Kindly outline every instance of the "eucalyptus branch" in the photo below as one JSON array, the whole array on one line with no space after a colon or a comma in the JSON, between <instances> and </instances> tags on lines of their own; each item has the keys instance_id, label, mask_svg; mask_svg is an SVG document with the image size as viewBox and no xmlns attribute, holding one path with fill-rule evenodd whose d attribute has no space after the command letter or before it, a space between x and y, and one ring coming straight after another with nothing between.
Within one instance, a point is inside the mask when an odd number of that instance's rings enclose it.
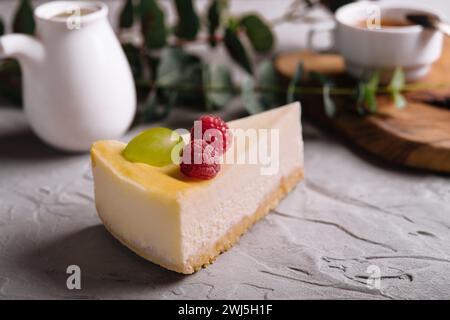
<instances>
[{"instance_id":1,"label":"eucalyptus branch","mask_svg":"<svg viewBox=\"0 0 450 320\"><path fill-rule=\"evenodd\" d=\"M189 91L202 92L215 92L222 93L220 92L240 93L242 90L241 86L237 85L229 86L205 86L193 84L171 85L158 84L157 82L149 82L140 80L137 84L140 87L144 87L150 89L161 90L182 91L191 92ZM323 95L323 86L319 86L315 87L313 86L294 87L294 93L300 95ZM330 87L329 93L334 96L354 96L357 92L357 87ZM274 93L285 93L289 87L286 86L253 86L255 92ZM407 86L400 92L403 93L417 91L422 91L424 87L413 84ZM429 84L426 89L450 88L450 83L433 84ZM378 93L383 94L389 94L391 91L388 86L378 87Z\"/></svg>"},{"instance_id":2,"label":"eucalyptus branch","mask_svg":"<svg viewBox=\"0 0 450 320\"><path fill-rule=\"evenodd\" d=\"M241 96L244 107L251 113L259 112L309 95L322 96L325 112L331 118L337 110L332 99L336 97L347 97L355 99L356 110L364 114L377 112L377 94L389 94L398 108L406 106L406 100L401 94L414 91L450 88L450 83L429 84L425 83L406 84L402 70L396 70L390 84L386 86L379 86L379 76L376 72L368 81L355 83L355 87L340 87L319 73L310 73L309 82L303 79L303 65L299 65L293 78L288 86L279 85L284 81L271 61L256 59L259 63L252 61L251 57L270 54L276 44L272 26L282 23L316 23L318 18L310 16L311 10L318 8L326 9L330 14L340 6L353 0L293 0L285 12L281 16L269 21L256 13L246 13L235 16L229 10L229 0L210 0L205 12L198 14L193 0L172 0L175 9L176 19L174 26L168 24L164 7L160 5L162 0L123 0L123 6L119 16L119 38L123 43L123 48L130 65L140 97L147 96L143 106L148 120L167 115L170 109L176 104L202 106L208 111L225 108L230 99L237 95ZM187 44L208 43L211 48L222 47L232 61L242 69L244 78L240 84L234 84L229 65L215 65L205 61L199 56L191 54L184 49ZM0 65L0 95L20 103L22 93L20 67L16 60L1 60ZM34 29L31 0L20 0L13 20L13 31L32 34ZM5 29L0 20L0 36Z\"/></svg>"}]
</instances>

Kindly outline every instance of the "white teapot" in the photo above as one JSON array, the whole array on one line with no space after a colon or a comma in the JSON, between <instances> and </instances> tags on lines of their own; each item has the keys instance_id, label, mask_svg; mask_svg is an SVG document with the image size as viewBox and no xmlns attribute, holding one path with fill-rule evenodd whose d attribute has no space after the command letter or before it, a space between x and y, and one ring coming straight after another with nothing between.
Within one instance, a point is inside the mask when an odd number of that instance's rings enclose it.
<instances>
[{"instance_id":1,"label":"white teapot","mask_svg":"<svg viewBox=\"0 0 450 320\"><path fill-rule=\"evenodd\" d=\"M132 122L136 109L136 94L131 71L123 51L107 19L108 9L106 5L100 2L84 1L57 1L44 4L36 8L34 13L36 22L36 37L19 34L11 34L0 37L0 57L13 57L18 59L23 71L23 93L25 113L34 132L43 140L55 147L69 151L87 151L95 140L116 138L124 134Z\"/></svg>"}]
</instances>

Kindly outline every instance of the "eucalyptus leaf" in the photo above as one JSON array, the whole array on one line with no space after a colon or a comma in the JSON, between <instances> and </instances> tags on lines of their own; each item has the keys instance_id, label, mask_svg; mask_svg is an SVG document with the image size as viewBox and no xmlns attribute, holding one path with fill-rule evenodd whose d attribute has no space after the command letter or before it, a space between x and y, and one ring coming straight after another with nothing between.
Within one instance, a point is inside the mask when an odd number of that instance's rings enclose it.
<instances>
[{"instance_id":1,"label":"eucalyptus leaf","mask_svg":"<svg viewBox=\"0 0 450 320\"><path fill-rule=\"evenodd\" d=\"M165 23L165 14L159 6L156 0L141 0L140 4L141 20L141 31L144 39L145 44L148 49L159 49L165 46L167 41L167 31Z\"/></svg>"},{"instance_id":2,"label":"eucalyptus leaf","mask_svg":"<svg viewBox=\"0 0 450 320\"><path fill-rule=\"evenodd\" d=\"M30 3L30 0L21 0L18 8L14 16L13 23L13 32L17 33L21 33L33 35L35 30L35 23L33 13L33 9Z\"/></svg>"},{"instance_id":3,"label":"eucalyptus leaf","mask_svg":"<svg viewBox=\"0 0 450 320\"><path fill-rule=\"evenodd\" d=\"M203 104L204 100L203 89L203 65L201 61L197 56L187 53L180 48L171 47L163 50L156 73L156 82L157 86L162 88L161 93L167 101L175 93L177 93L174 104L177 99L186 104Z\"/></svg>"},{"instance_id":4,"label":"eucalyptus leaf","mask_svg":"<svg viewBox=\"0 0 450 320\"><path fill-rule=\"evenodd\" d=\"M195 65L201 65L201 61L198 57L188 53L177 47L170 47L163 50L157 70L157 81L158 85L165 86L170 86L178 83L186 78L186 71L190 68Z\"/></svg>"},{"instance_id":5,"label":"eucalyptus leaf","mask_svg":"<svg viewBox=\"0 0 450 320\"><path fill-rule=\"evenodd\" d=\"M136 21L140 21L142 16L141 5L137 5L137 1L139 0L132 0L133 2L133 10L134 18L132 18Z\"/></svg>"},{"instance_id":6,"label":"eucalyptus leaf","mask_svg":"<svg viewBox=\"0 0 450 320\"><path fill-rule=\"evenodd\" d=\"M336 105L335 104L331 97L331 90L334 85L332 81L325 76L317 72L313 71L314 72L310 72L309 77L314 80L318 81L323 87L322 95L324 107L325 114L329 117L334 117L337 111Z\"/></svg>"},{"instance_id":7,"label":"eucalyptus leaf","mask_svg":"<svg viewBox=\"0 0 450 320\"><path fill-rule=\"evenodd\" d=\"M404 88L405 84L405 75L401 67L396 67L396 68L393 74L392 78L388 87L392 90L395 91L400 91Z\"/></svg>"},{"instance_id":8,"label":"eucalyptus leaf","mask_svg":"<svg viewBox=\"0 0 450 320\"><path fill-rule=\"evenodd\" d=\"M160 56L158 55L146 55L147 64L149 68L150 74L150 79L154 82L156 82L157 78L157 71L160 61Z\"/></svg>"},{"instance_id":9,"label":"eucalyptus leaf","mask_svg":"<svg viewBox=\"0 0 450 320\"><path fill-rule=\"evenodd\" d=\"M323 101L325 110L325 114L330 118L334 117L336 113L336 106L330 95L331 87L332 86L328 83L324 85L323 90Z\"/></svg>"},{"instance_id":10,"label":"eucalyptus leaf","mask_svg":"<svg viewBox=\"0 0 450 320\"><path fill-rule=\"evenodd\" d=\"M2 19L0 17L0 36L4 35L5 31L5 26Z\"/></svg>"},{"instance_id":11,"label":"eucalyptus leaf","mask_svg":"<svg viewBox=\"0 0 450 320\"><path fill-rule=\"evenodd\" d=\"M331 80L324 75L320 73L315 71L311 71L310 73L309 71L309 77L310 79L318 82L323 85L326 84L333 84Z\"/></svg>"},{"instance_id":12,"label":"eucalyptus leaf","mask_svg":"<svg viewBox=\"0 0 450 320\"><path fill-rule=\"evenodd\" d=\"M260 65L258 69L258 74L259 78L258 85L261 89L259 94L260 100L265 109L268 109L279 105L283 103L285 97L284 93L277 89L279 86L281 81L281 77L271 61L269 60L264 60Z\"/></svg>"},{"instance_id":13,"label":"eucalyptus leaf","mask_svg":"<svg viewBox=\"0 0 450 320\"><path fill-rule=\"evenodd\" d=\"M364 103L366 86L365 83L361 82L359 82L357 87L356 94L356 109L359 114L362 115L365 113Z\"/></svg>"},{"instance_id":14,"label":"eucalyptus leaf","mask_svg":"<svg viewBox=\"0 0 450 320\"><path fill-rule=\"evenodd\" d=\"M233 96L234 92L232 77L230 70L227 66L223 65L210 65L212 66L204 65L204 74L203 78L204 82L206 106L207 106L207 110L211 111L215 109L220 109L226 106L227 104Z\"/></svg>"},{"instance_id":15,"label":"eucalyptus leaf","mask_svg":"<svg viewBox=\"0 0 450 320\"><path fill-rule=\"evenodd\" d=\"M133 44L127 43L122 45L122 47L124 51L131 68L133 75L134 79L140 79L142 76L142 64L140 52L139 48L135 47Z\"/></svg>"},{"instance_id":16,"label":"eucalyptus leaf","mask_svg":"<svg viewBox=\"0 0 450 320\"><path fill-rule=\"evenodd\" d=\"M240 23L238 19L234 17L229 17L227 22L228 24L227 26L229 30L236 34L237 34L239 27L239 25Z\"/></svg>"},{"instance_id":17,"label":"eucalyptus leaf","mask_svg":"<svg viewBox=\"0 0 450 320\"><path fill-rule=\"evenodd\" d=\"M203 91L205 94L205 106L207 111L210 112L214 110L214 107L212 102L209 96L209 92L211 89L210 85L211 81L211 77L209 68L210 68L208 64L204 63L202 65L202 73L203 87Z\"/></svg>"},{"instance_id":18,"label":"eucalyptus leaf","mask_svg":"<svg viewBox=\"0 0 450 320\"><path fill-rule=\"evenodd\" d=\"M152 90L149 94L143 106L142 116L143 122L154 121L159 120L165 118L169 113L173 106L174 98L170 99L167 104L164 104L159 101L158 96L156 90Z\"/></svg>"},{"instance_id":19,"label":"eucalyptus leaf","mask_svg":"<svg viewBox=\"0 0 450 320\"><path fill-rule=\"evenodd\" d=\"M368 90L366 90L364 100L366 106L371 113L375 113L377 110L376 94L372 91Z\"/></svg>"},{"instance_id":20,"label":"eucalyptus leaf","mask_svg":"<svg viewBox=\"0 0 450 320\"><path fill-rule=\"evenodd\" d=\"M256 52L263 53L270 51L273 47L274 43L274 37L272 33L271 29L265 21L259 16L255 14L251 14L245 16L241 19L240 24L244 29L248 38L253 47Z\"/></svg>"},{"instance_id":21,"label":"eucalyptus leaf","mask_svg":"<svg viewBox=\"0 0 450 320\"><path fill-rule=\"evenodd\" d=\"M120 13L119 20L119 27L122 28L129 28L133 26L134 20L134 14L133 1L131 0L126 0L126 1Z\"/></svg>"},{"instance_id":22,"label":"eucalyptus leaf","mask_svg":"<svg viewBox=\"0 0 450 320\"><path fill-rule=\"evenodd\" d=\"M375 113L377 110L376 94L377 94L379 83L379 79L380 75L378 71L374 72L369 80L365 86L365 89L364 102L366 106L371 113Z\"/></svg>"},{"instance_id":23,"label":"eucalyptus leaf","mask_svg":"<svg viewBox=\"0 0 450 320\"><path fill-rule=\"evenodd\" d=\"M253 71L251 63L247 53L242 43L238 37L232 26L228 26L225 31L224 42L226 48L228 53L235 62L239 64L242 68L250 74L253 74Z\"/></svg>"},{"instance_id":24,"label":"eucalyptus leaf","mask_svg":"<svg viewBox=\"0 0 450 320\"><path fill-rule=\"evenodd\" d=\"M397 67L394 72L390 83L388 87L389 92L390 92L395 105L398 108L404 108L407 104L406 100L401 93L405 85L405 75L401 67Z\"/></svg>"},{"instance_id":25,"label":"eucalyptus leaf","mask_svg":"<svg viewBox=\"0 0 450 320\"><path fill-rule=\"evenodd\" d=\"M367 88L376 92L378 90L380 75L379 71L375 71L369 79L367 84Z\"/></svg>"},{"instance_id":26,"label":"eucalyptus leaf","mask_svg":"<svg viewBox=\"0 0 450 320\"><path fill-rule=\"evenodd\" d=\"M209 42L211 47L215 47L217 43L216 36L216 32L220 26L221 22L221 17L224 10L228 5L228 0L211 0L208 10L208 22Z\"/></svg>"},{"instance_id":27,"label":"eucalyptus leaf","mask_svg":"<svg viewBox=\"0 0 450 320\"><path fill-rule=\"evenodd\" d=\"M297 100L297 96L296 91L297 87L299 86L303 76L304 72L304 67L303 62L299 62L297 66L296 71L292 79L289 84L287 94L287 102L289 103L293 102Z\"/></svg>"},{"instance_id":28,"label":"eucalyptus leaf","mask_svg":"<svg viewBox=\"0 0 450 320\"><path fill-rule=\"evenodd\" d=\"M192 0L174 0L177 13L178 17L178 21L175 32L178 37L182 39L189 40L195 39L200 28L200 21L198 16L194 9L194 5Z\"/></svg>"},{"instance_id":29,"label":"eucalyptus leaf","mask_svg":"<svg viewBox=\"0 0 450 320\"><path fill-rule=\"evenodd\" d=\"M146 100L143 105L142 116L144 122L149 121L151 121L158 117L155 115L159 113L156 110L158 103L158 98L155 90L153 90L149 92L149 93Z\"/></svg>"},{"instance_id":30,"label":"eucalyptus leaf","mask_svg":"<svg viewBox=\"0 0 450 320\"><path fill-rule=\"evenodd\" d=\"M407 102L404 96L398 92L394 92L396 93L392 93L393 100L395 105L398 109L402 109L402 108L406 107L407 103Z\"/></svg>"},{"instance_id":31,"label":"eucalyptus leaf","mask_svg":"<svg viewBox=\"0 0 450 320\"><path fill-rule=\"evenodd\" d=\"M254 114L262 112L265 110L264 107L260 102L255 92L255 82L252 76L249 75L245 75L242 81L241 86L241 95L244 107L250 114Z\"/></svg>"},{"instance_id":32,"label":"eucalyptus leaf","mask_svg":"<svg viewBox=\"0 0 450 320\"><path fill-rule=\"evenodd\" d=\"M17 60L8 58L0 61L0 96L4 97L14 104L19 106L22 102L21 69L19 64Z\"/></svg>"}]
</instances>

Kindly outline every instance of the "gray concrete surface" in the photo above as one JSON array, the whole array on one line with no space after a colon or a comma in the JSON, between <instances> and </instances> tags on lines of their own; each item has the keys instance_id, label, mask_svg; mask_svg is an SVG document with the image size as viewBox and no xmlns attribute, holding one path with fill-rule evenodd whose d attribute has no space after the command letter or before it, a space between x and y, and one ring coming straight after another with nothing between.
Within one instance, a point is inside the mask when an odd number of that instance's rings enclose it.
<instances>
[{"instance_id":1,"label":"gray concrete surface","mask_svg":"<svg viewBox=\"0 0 450 320\"><path fill-rule=\"evenodd\" d=\"M87 154L64 154L47 147L30 132L22 111L0 106L0 299L29 298L78 298L85 299L121 298L156 299L213 299L217 298L286 299L359 299L450 298L450 177L389 166L308 124L304 124L306 179L267 217L254 226L231 250L219 257L215 264L191 276L182 276L160 268L138 257L122 246L105 231L96 215L93 198L89 158ZM152 124L174 127L188 126L199 113L177 110L164 123ZM66 286L66 267L74 264L80 266L82 271L81 290L68 290ZM244 115L236 101L224 116L228 119ZM143 128L137 126L124 140ZM370 276L380 277L378 289L374 287L378 282ZM6 5L2 2L2 16Z\"/></svg>"},{"instance_id":2,"label":"gray concrete surface","mask_svg":"<svg viewBox=\"0 0 450 320\"><path fill-rule=\"evenodd\" d=\"M389 167L306 124L304 130L306 166L306 179L267 217L254 226L234 248L219 257L215 264L191 276L183 276L167 271L140 258L121 245L106 232L95 213L89 158L87 154L71 155L58 152L44 145L29 131L22 112L0 108L0 299L19 298L136 298L174 299L209 298L292 299L334 298L341 299L450 298L450 177ZM72 264L80 266L82 273L82 289L71 291L66 288L66 268ZM163 124L174 127L190 122L197 114L178 110ZM367 284L374 269L381 277L379 289ZM129 135L143 129L137 126ZM240 116L238 111L227 118Z\"/></svg>"}]
</instances>

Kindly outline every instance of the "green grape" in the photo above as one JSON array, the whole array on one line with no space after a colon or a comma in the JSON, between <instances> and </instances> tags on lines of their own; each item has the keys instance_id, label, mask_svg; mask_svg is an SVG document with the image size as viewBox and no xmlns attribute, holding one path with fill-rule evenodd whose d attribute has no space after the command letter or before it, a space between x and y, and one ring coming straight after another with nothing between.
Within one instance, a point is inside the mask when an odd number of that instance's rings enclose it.
<instances>
[{"instance_id":1,"label":"green grape","mask_svg":"<svg viewBox=\"0 0 450 320\"><path fill-rule=\"evenodd\" d=\"M159 166L157 167L168 165L173 163L172 158L172 151L179 143L184 144L182 137L178 133L167 128L151 128L137 135L131 140L123 151L123 155L128 161L144 163L154 166Z\"/></svg>"}]
</instances>

